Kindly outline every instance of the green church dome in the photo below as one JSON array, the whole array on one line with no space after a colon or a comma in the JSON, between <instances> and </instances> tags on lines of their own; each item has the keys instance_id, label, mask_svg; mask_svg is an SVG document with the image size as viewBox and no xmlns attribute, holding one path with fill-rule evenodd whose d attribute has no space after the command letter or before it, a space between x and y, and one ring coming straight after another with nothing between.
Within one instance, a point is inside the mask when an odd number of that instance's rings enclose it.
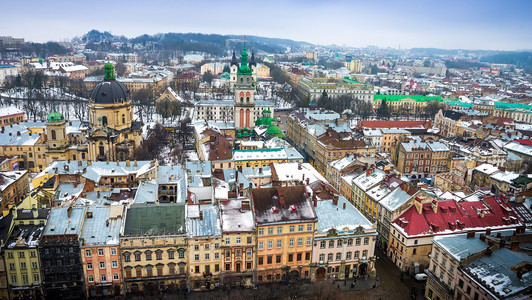
<instances>
[{"instance_id":1,"label":"green church dome","mask_svg":"<svg viewBox=\"0 0 532 300\"><path fill-rule=\"evenodd\" d=\"M230 74L228 72L224 72L220 77L221 79L225 79L229 80L230 78Z\"/></svg>"},{"instance_id":2,"label":"green church dome","mask_svg":"<svg viewBox=\"0 0 532 300\"><path fill-rule=\"evenodd\" d=\"M55 107L54 107L47 117L47 122L51 123L55 122L59 122L64 121L64 119L63 115L55 110Z\"/></svg>"},{"instance_id":3,"label":"green church dome","mask_svg":"<svg viewBox=\"0 0 532 300\"><path fill-rule=\"evenodd\" d=\"M280 138L284 138L285 136L282 132L277 126L273 125L271 126L269 126L266 132L267 133L275 136Z\"/></svg>"}]
</instances>

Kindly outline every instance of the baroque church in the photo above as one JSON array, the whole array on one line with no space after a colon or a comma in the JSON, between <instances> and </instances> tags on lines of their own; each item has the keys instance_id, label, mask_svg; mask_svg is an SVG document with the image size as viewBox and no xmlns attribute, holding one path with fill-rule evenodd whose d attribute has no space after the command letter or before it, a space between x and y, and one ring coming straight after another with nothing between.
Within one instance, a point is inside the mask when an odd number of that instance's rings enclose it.
<instances>
[{"instance_id":1,"label":"baroque church","mask_svg":"<svg viewBox=\"0 0 532 300\"><path fill-rule=\"evenodd\" d=\"M234 99L204 100L199 101L196 105L194 120L200 120L231 123L234 122L235 134L238 138L239 133L248 132L251 128L255 126L255 122L262 116L264 111L268 111L273 112L274 104L270 101L259 99L255 99L255 94L257 86L256 61L255 63L254 52L248 62L248 53L244 44L240 62L239 64L234 50L230 68L230 86Z\"/></svg>"},{"instance_id":2,"label":"baroque church","mask_svg":"<svg viewBox=\"0 0 532 300\"><path fill-rule=\"evenodd\" d=\"M82 122L75 126L71 122L67 123L62 114L53 109L47 118L46 126L47 136L46 151L45 156L48 163L57 160L121 161L133 159L134 149L142 144L142 122L133 121L133 103L128 90L124 85L115 79L113 64L107 62L105 66L105 79L92 90L89 100L89 123Z\"/></svg>"}]
</instances>

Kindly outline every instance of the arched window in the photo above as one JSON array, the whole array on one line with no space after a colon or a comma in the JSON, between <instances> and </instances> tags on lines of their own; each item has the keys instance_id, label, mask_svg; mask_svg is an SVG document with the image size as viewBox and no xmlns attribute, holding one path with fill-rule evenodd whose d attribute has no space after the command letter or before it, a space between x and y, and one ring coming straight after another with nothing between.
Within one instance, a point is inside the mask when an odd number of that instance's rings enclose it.
<instances>
[{"instance_id":1,"label":"arched window","mask_svg":"<svg viewBox=\"0 0 532 300\"><path fill-rule=\"evenodd\" d=\"M125 124L125 114L122 114L122 123Z\"/></svg>"},{"instance_id":2,"label":"arched window","mask_svg":"<svg viewBox=\"0 0 532 300\"><path fill-rule=\"evenodd\" d=\"M102 118L102 126L107 126L108 122L107 118L108 117L104 116Z\"/></svg>"},{"instance_id":3,"label":"arched window","mask_svg":"<svg viewBox=\"0 0 532 300\"><path fill-rule=\"evenodd\" d=\"M99 147L99 156L104 156L105 154L104 147L102 142L100 142Z\"/></svg>"},{"instance_id":4,"label":"arched window","mask_svg":"<svg viewBox=\"0 0 532 300\"><path fill-rule=\"evenodd\" d=\"M243 78L241 78L241 82L243 82Z\"/></svg>"},{"instance_id":5,"label":"arched window","mask_svg":"<svg viewBox=\"0 0 532 300\"><path fill-rule=\"evenodd\" d=\"M243 97L240 97L240 101L243 102Z\"/></svg>"},{"instance_id":6,"label":"arched window","mask_svg":"<svg viewBox=\"0 0 532 300\"><path fill-rule=\"evenodd\" d=\"M246 102L249 102L249 97L246 97Z\"/></svg>"},{"instance_id":7,"label":"arched window","mask_svg":"<svg viewBox=\"0 0 532 300\"><path fill-rule=\"evenodd\" d=\"M51 130L51 138L52 140L56 140L56 131L55 130Z\"/></svg>"}]
</instances>

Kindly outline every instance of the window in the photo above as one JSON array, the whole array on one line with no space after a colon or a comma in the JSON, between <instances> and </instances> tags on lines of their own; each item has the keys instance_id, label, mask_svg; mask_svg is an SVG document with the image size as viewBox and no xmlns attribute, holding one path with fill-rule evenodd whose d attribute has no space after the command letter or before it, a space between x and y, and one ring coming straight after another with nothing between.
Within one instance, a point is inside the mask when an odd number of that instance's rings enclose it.
<instances>
[{"instance_id":1,"label":"window","mask_svg":"<svg viewBox=\"0 0 532 300\"><path fill-rule=\"evenodd\" d=\"M157 265L157 276L163 276L163 266L159 265L158 267Z\"/></svg>"},{"instance_id":2,"label":"window","mask_svg":"<svg viewBox=\"0 0 532 300\"><path fill-rule=\"evenodd\" d=\"M162 260L162 251L158 250L156 253L156 259L158 260Z\"/></svg>"},{"instance_id":3,"label":"window","mask_svg":"<svg viewBox=\"0 0 532 300\"><path fill-rule=\"evenodd\" d=\"M354 252L354 257L355 259L359 259L360 255L360 250L359 252L358 250Z\"/></svg>"},{"instance_id":4,"label":"window","mask_svg":"<svg viewBox=\"0 0 532 300\"><path fill-rule=\"evenodd\" d=\"M142 277L142 268L140 267L136 267L135 269L136 273L135 271L136 275L134 276L138 277Z\"/></svg>"},{"instance_id":5,"label":"window","mask_svg":"<svg viewBox=\"0 0 532 300\"><path fill-rule=\"evenodd\" d=\"M91 250L86 250L86 257L91 257Z\"/></svg>"},{"instance_id":6,"label":"window","mask_svg":"<svg viewBox=\"0 0 532 300\"><path fill-rule=\"evenodd\" d=\"M413 251L412 255L413 253L413 255L417 254L417 248L414 248Z\"/></svg>"},{"instance_id":7,"label":"window","mask_svg":"<svg viewBox=\"0 0 532 300\"><path fill-rule=\"evenodd\" d=\"M26 269L26 263L25 262L21 262L20 265L21 269Z\"/></svg>"},{"instance_id":8,"label":"window","mask_svg":"<svg viewBox=\"0 0 532 300\"><path fill-rule=\"evenodd\" d=\"M343 241L339 240L337 242L337 248L341 248L342 246L342 242Z\"/></svg>"},{"instance_id":9,"label":"window","mask_svg":"<svg viewBox=\"0 0 532 300\"><path fill-rule=\"evenodd\" d=\"M112 268L117 268L118 266L118 265L117 261L112 261Z\"/></svg>"},{"instance_id":10,"label":"window","mask_svg":"<svg viewBox=\"0 0 532 300\"><path fill-rule=\"evenodd\" d=\"M267 256L267 264L272 264L273 258L271 255L269 256Z\"/></svg>"},{"instance_id":11,"label":"window","mask_svg":"<svg viewBox=\"0 0 532 300\"><path fill-rule=\"evenodd\" d=\"M320 244L320 249L325 249L326 246L326 242L325 241L321 241Z\"/></svg>"},{"instance_id":12,"label":"window","mask_svg":"<svg viewBox=\"0 0 532 300\"><path fill-rule=\"evenodd\" d=\"M460 279L458 284L460 288L463 288L464 282L462 279Z\"/></svg>"},{"instance_id":13,"label":"window","mask_svg":"<svg viewBox=\"0 0 532 300\"><path fill-rule=\"evenodd\" d=\"M369 238L367 237L365 238L364 239L364 245L368 245L369 243Z\"/></svg>"},{"instance_id":14,"label":"window","mask_svg":"<svg viewBox=\"0 0 532 300\"><path fill-rule=\"evenodd\" d=\"M94 282L94 276L92 275L88 275L88 281L90 282Z\"/></svg>"},{"instance_id":15,"label":"window","mask_svg":"<svg viewBox=\"0 0 532 300\"><path fill-rule=\"evenodd\" d=\"M117 253L117 249L115 248L111 248L111 255L116 255Z\"/></svg>"},{"instance_id":16,"label":"window","mask_svg":"<svg viewBox=\"0 0 532 300\"><path fill-rule=\"evenodd\" d=\"M307 224L307 231L312 231L313 229L313 228L312 224Z\"/></svg>"},{"instance_id":17,"label":"window","mask_svg":"<svg viewBox=\"0 0 532 300\"><path fill-rule=\"evenodd\" d=\"M289 240L289 247L294 247L294 239L292 238L290 239Z\"/></svg>"},{"instance_id":18,"label":"window","mask_svg":"<svg viewBox=\"0 0 532 300\"><path fill-rule=\"evenodd\" d=\"M288 257L288 262L293 262L293 254L289 254Z\"/></svg>"},{"instance_id":19,"label":"window","mask_svg":"<svg viewBox=\"0 0 532 300\"><path fill-rule=\"evenodd\" d=\"M204 247L205 250L210 250L210 244L205 244Z\"/></svg>"},{"instance_id":20,"label":"window","mask_svg":"<svg viewBox=\"0 0 532 300\"><path fill-rule=\"evenodd\" d=\"M87 268L88 270L92 270L93 268L92 263L90 262L88 263L87 264Z\"/></svg>"},{"instance_id":21,"label":"window","mask_svg":"<svg viewBox=\"0 0 532 300\"><path fill-rule=\"evenodd\" d=\"M252 242L252 237L247 237L247 244L251 244Z\"/></svg>"},{"instance_id":22,"label":"window","mask_svg":"<svg viewBox=\"0 0 532 300\"><path fill-rule=\"evenodd\" d=\"M265 249L264 248L264 242L262 241L261 240L258 244L258 248L261 250Z\"/></svg>"},{"instance_id":23,"label":"window","mask_svg":"<svg viewBox=\"0 0 532 300\"><path fill-rule=\"evenodd\" d=\"M277 227L277 234L282 234L282 227Z\"/></svg>"},{"instance_id":24,"label":"window","mask_svg":"<svg viewBox=\"0 0 532 300\"><path fill-rule=\"evenodd\" d=\"M258 257L258 265L263 265L263 257L261 256L262 257Z\"/></svg>"},{"instance_id":25,"label":"window","mask_svg":"<svg viewBox=\"0 0 532 300\"><path fill-rule=\"evenodd\" d=\"M113 273L113 279L114 281L119 280L119 276L118 273Z\"/></svg>"},{"instance_id":26,"label":"window","mask_svg":"<svg viewBox=\"0 0 532 300\"><path fill-rule=\"evenodd\" d=\"M298 246L303 246L303 238L298 238Z\"/></svg>"},{"instance_id":27,"label":"window","mask_svg":"<svg viewBox=\"0 0 532 300\"><path fill-rule=\"evenodd\" d=\"M13 258L13 253L12 252L8 252L7 254L8 258ZM47 250L49 249L44 249ZM48 254L47 252L46 254Z\"/></svg>"},{"instance_id":28,"label":"window","mask_svg":"<svg viewBox=\"0 0 532 300\"><path fill-rule=\"evenodd\" d=\"M300 232L304 231L304 225L298 225L298 231Z\"/></svg>"},{"instance_id":29,"label":"window","mask_svg":"<svg viewBox=\"0 0 532 300\"><path fill-rule=\"evenodd\" d=\"M150 251L148 251L144 254L146 254L146 260L152 260L152 252Z\"/></svg>"},{"instance_id":30,"label":"window","mask_svg":"<svg viewBox=\"0 0 532 300\"><path fill-rule=\"evenodd\" d=\"M107 281L106 276L106 274L101 274L101 282L106 282Z\"/></svg>"},{"instance_id":31,"label":"window","mask_svg":"<svg viewBox=\"0 0 532 300\"><path fill-rule=\"evenodd\" d=\"M310 246L312 243L312 238L311 237L307 237L306 240L306 245Z\"/></svg>"},{"instance_id":32,"label":"window","mask_svg":"<svg viewBox=\"0 0 532 300\"><path fill-rule=\"evenodd\" d=\"M252 249L247 249L246 252L246 256L251 256L252 254Z\"/></svg>"},{"instance_id":33,"label":"window","mask_svg":"<svg viewBox=\"0 0 532 300\"><path fill-rule=\"evenodd\" d=\"M358 246L360 246L361 242L361 240L362 239L358 238L357 237L355 245Z\"/></svg>"},{"instance_id":34,"label":"window","mask_svg":"<svg viewBox=\"0 0 532 300\"><path fill-rule=\"evenodd\" d=\"M199 251L199 246L197 243L195 246L194 244L194 249L195 251Z\"/></svg>"},{"instance_id":35,"label":"window","mask_svg":"<svg viewBox=\"0 0 532 300\"><path fill-rule=\"evenodd\" d=\"M102 249L98 249L98 256L104 256L104 250Z\"/></svg>"},{"instance_id":36,"label":"window","mask_svg":"<svg viewBox=\"0 0 532 300\"><path fill-rule=\"evenodd\" d=\"M335 241L331 240L329 242L329 248L334 248L334 242Z\"/></svg>"},{"instance_id":37,"label":"window","mask_svg":"<svg viewBox=\"0 0 532 300\"><path fill-rule=\"evenodd\" d=\"M319 259L320 263L324 261L325 259L325 253L324 255L323 253L319 255Z\"/></svg>"},{"instance_id":38,"label":"window","mask_svg":"<svg viewBox=\"0 0 532 300\"><path fill-rule=\"evenodd\" d=\"M340 261L341 259L341 253L339 252L340 253L336 253L336 261Z\"/></svg>"},{"instance_id":39,"label":"window","mask_svg":"<svg viewBox=\"0 0 532 300\"><path fill-rule=\"evenodd\" d=\"M352 252L350 251L346 253L346 260L351 260L352 256Z\"/></svg>"},{"instance_id":40,"label":"window","mask_svg":"<svg viewBox=\"0 0 532 300\"><path fill-rule=\"evenodd\" d=\"M271 235L273 234L273 227L268 227L268 234Z\"/></svg>"},{"instance_id":41,"label":"window","mask_svg":"<svg viewBox=\"0 0 532 300\"><path fill-rule=\"evenodd\" d=\"M328 255L328 262L332 262L333 260L333 255L334 254L330 253Z\"/></svg>"},{"instance_id":42,"label":"window","mask_svg":"<svg viewBox=\"0 0 532 300\"><path fill-rule=\"evenodd\" d=\"M130 262L130 254L128 253L124 253L124 259L126 262Z\"/></svg>"},{"instance_id":43,"label":"window","mask_svg":"<svg viewBox=\"0 0 532 300\"><path fill-rule=\"evenodd\" d=\"M272 249L273 247L273 242L274 241L270 240L268 242L268 249Z\"/></svg>"},{"instance_id":44,"label":"window","mask_svg":"<svg viewBox=\"0 0 532 300\"><path fill-rule=\"evenodd\" d=\"M33 275L34 279L34 283L37 284L39 284L40 280L40 278L39 274L34 273Z\"/></svg>"},{"instance_id":45,"label":"window","mask_svg":"<svg viewBox=\"0 0 532 300\"><path fill-rule=\"evenodd\" d=\"M228 245L230 244L230 238L226 238L225 240L225 244Z\"/></svg>"},{"instance_id":46,"label":"window","mask_svg":"<svg viewBox=\"0 0 532 300\"><path fill-rule=\"evenodd\" d=\"M368 250L363 250L362 255L363 259L367 258Z\"/></svg>"},{"instance_id":47,"label":"window","mask_svg":"<svg viewBox=\"0 0 532 300\"><path fill-rule=\"evenodd\" d=\"M295 232L295 226L294 225L290 225L289 230L289 232Z\"/></svg>"},{"instance_id":48,"label":"window","mask_svg":"<svg viewBox=\"0 0 532 300\"><path fill-rule=\"evenodd\" d=\"M353 244L353 239L348 239L347 244L347 246L352 246Z\"/></svg>"},{"instance_id":49,"label":"window","mask_svg":"<svg viewBox=\"0 0 532 300\"><path fill-rule=\"evenodd\" d=\"M241 239L242 238L238 237L236 239L236 244L241 244Z\"/></svg>"},{"instance_id":50,"label":"window","mask_svg":"<svg viewBox=\"0 0 532 300\"><path fill-rule=\"evenodd\" d=\"M301 261L302 259L302 253L297 253L296 259L298 260L296 261Z\"/></svg>"},{"instance_id":51,"label":"window","mask_svg":"<svg viewBox=\"0 0 532 300\"><path fill-rule=\"evenodd\" d=\"M32 262L32 269L38 269L38 263L36 262Z\"/></svg>"},{"instance_id":52,"label":"window","mask_svg":"<svg viewBox=\"0 0 532 300\"><path fill-rule=\"evenodd\" d=\"M199 254L195 254L195 259L193 260L198 261L199 261Z\"/></svg>"},{"instance_id":53,"label":"window","mask_svg":"<svg viewBox=\"0 0 532 300\"><path fill-rule=\"evenodd\" d=\"M105 269L105 262L100 262L99 266L101 270L102 269Z\"/></svg>"},{"instance_id":54,"label":"window","mask_svg":"<svg viewBox=\"0 0 532 300\"><path fill-rule=\"evenodd\" d=\"M282 240L278 239L280 240L277 240L277 248L282 248Z\"/></svg>"},{"instance_id":55,"label":"window","mask_svg":"<svg viewBox=\"0 0 532 300\"><path fill-rule=\"evenodd\" d=\"M449 271L452 275L454 272L454 265L451 265Z\"/></svg>"},{"instance_id":56,"label":"window","mask_svg":"<svg viewBox=\"0 0 532 300\"><path fill-rule=\"evenodd\" d=\"M135 255L135 261L140 261L141 259L141 253L139 252L137 252L133 255Z\"/></svg>"},{"instance_id":57,"label":"window","mask_svg":"<svg viewBox=\"0 0 532 300\"><path fill-rule=\"evenodd\" d=\"M19 253L19 258L24 258L25 256L24 252L19 252L18 255Z\"/></svg>"}]
</instances>

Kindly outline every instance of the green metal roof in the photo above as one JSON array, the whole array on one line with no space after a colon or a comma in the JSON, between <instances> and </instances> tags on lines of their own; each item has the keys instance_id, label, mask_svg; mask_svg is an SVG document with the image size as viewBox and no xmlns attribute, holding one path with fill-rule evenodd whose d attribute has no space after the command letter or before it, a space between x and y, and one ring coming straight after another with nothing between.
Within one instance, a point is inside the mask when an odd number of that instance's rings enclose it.
<instances>
[{"instance_id":1,"label":"green metal roof","mask_svg":"<svg viewBox=\"0 0 532 300\"><path fill-rule=\"evenodd\" d=\"M456 106L469 108L473 107L473 103L462 102L458 101L451 100L447 100L446 99L445 104L452 106Z\"/></svg>"},{"instance_id":2,"label":"green metal roof","mask_svg":"<svg viewBox=\"0 0 532 300\"><path fill-rule=\"evenodd\" d=\"M55 110L55 105L52 110L47 117L47 122L51 123L56 122L60 122L64 120L64 119L63 115Z\"/></svg>"},{"instance_id":3,"label":"green metal roof","mask_svg":"<svg viewBox=\"0 0 532 300\"><path fill-rule=\"evenodd\" d=\"M427 102L434 101L443 102L443 98L439 96L434 96L412 95L387 95L378 94L374 95L374 100L381 100L385 99L388 101L400 101L406 99L412 99L418 102Z\"/></svg>"},{"instance_id":4,"label":"green metal roof","mask_svg":"<svg viewBox=\"0 0 532 300\"><path fill-rule=\"evenodd\" d=\"M495 102L494 106L495 109L510 110L517 109L528 110L532 110L532 105L523 104L515 103L499 102Z\"/></svg>"},{"instance_id":5,"label":"green metal roof","mask_svg":"<svg viewBox=\"0 0 532 300\"><path fill-rule=\"evenodd\" d=\"M353 79L349 77L344 77L343 79L345 82L359 84L364 84L360 82Z\"/></svg>"},{"instance_id":6,"label":"green metal roof","mask_svg":"<svg viewBox=\"0 0 532 300\"><path fill-rule=\"evenodd\" d=\"M124 230L124 235L167 235L186 234L185 226L185 204L161 204L156 206L146 206L142 205L130 207L127 212L126 220Z\"/></svg>"},{"instance_id":7,"label":"green metal roof","mask_svg":"<svg viewBox=\"0 0 532 300\"><path fill-rule=\"evenodd\" d=\"M265 148L261 149L246 149L236 150L234 151L243 152L275 152L283 150L283 148Z\"/></svg>"}]
</instances>

